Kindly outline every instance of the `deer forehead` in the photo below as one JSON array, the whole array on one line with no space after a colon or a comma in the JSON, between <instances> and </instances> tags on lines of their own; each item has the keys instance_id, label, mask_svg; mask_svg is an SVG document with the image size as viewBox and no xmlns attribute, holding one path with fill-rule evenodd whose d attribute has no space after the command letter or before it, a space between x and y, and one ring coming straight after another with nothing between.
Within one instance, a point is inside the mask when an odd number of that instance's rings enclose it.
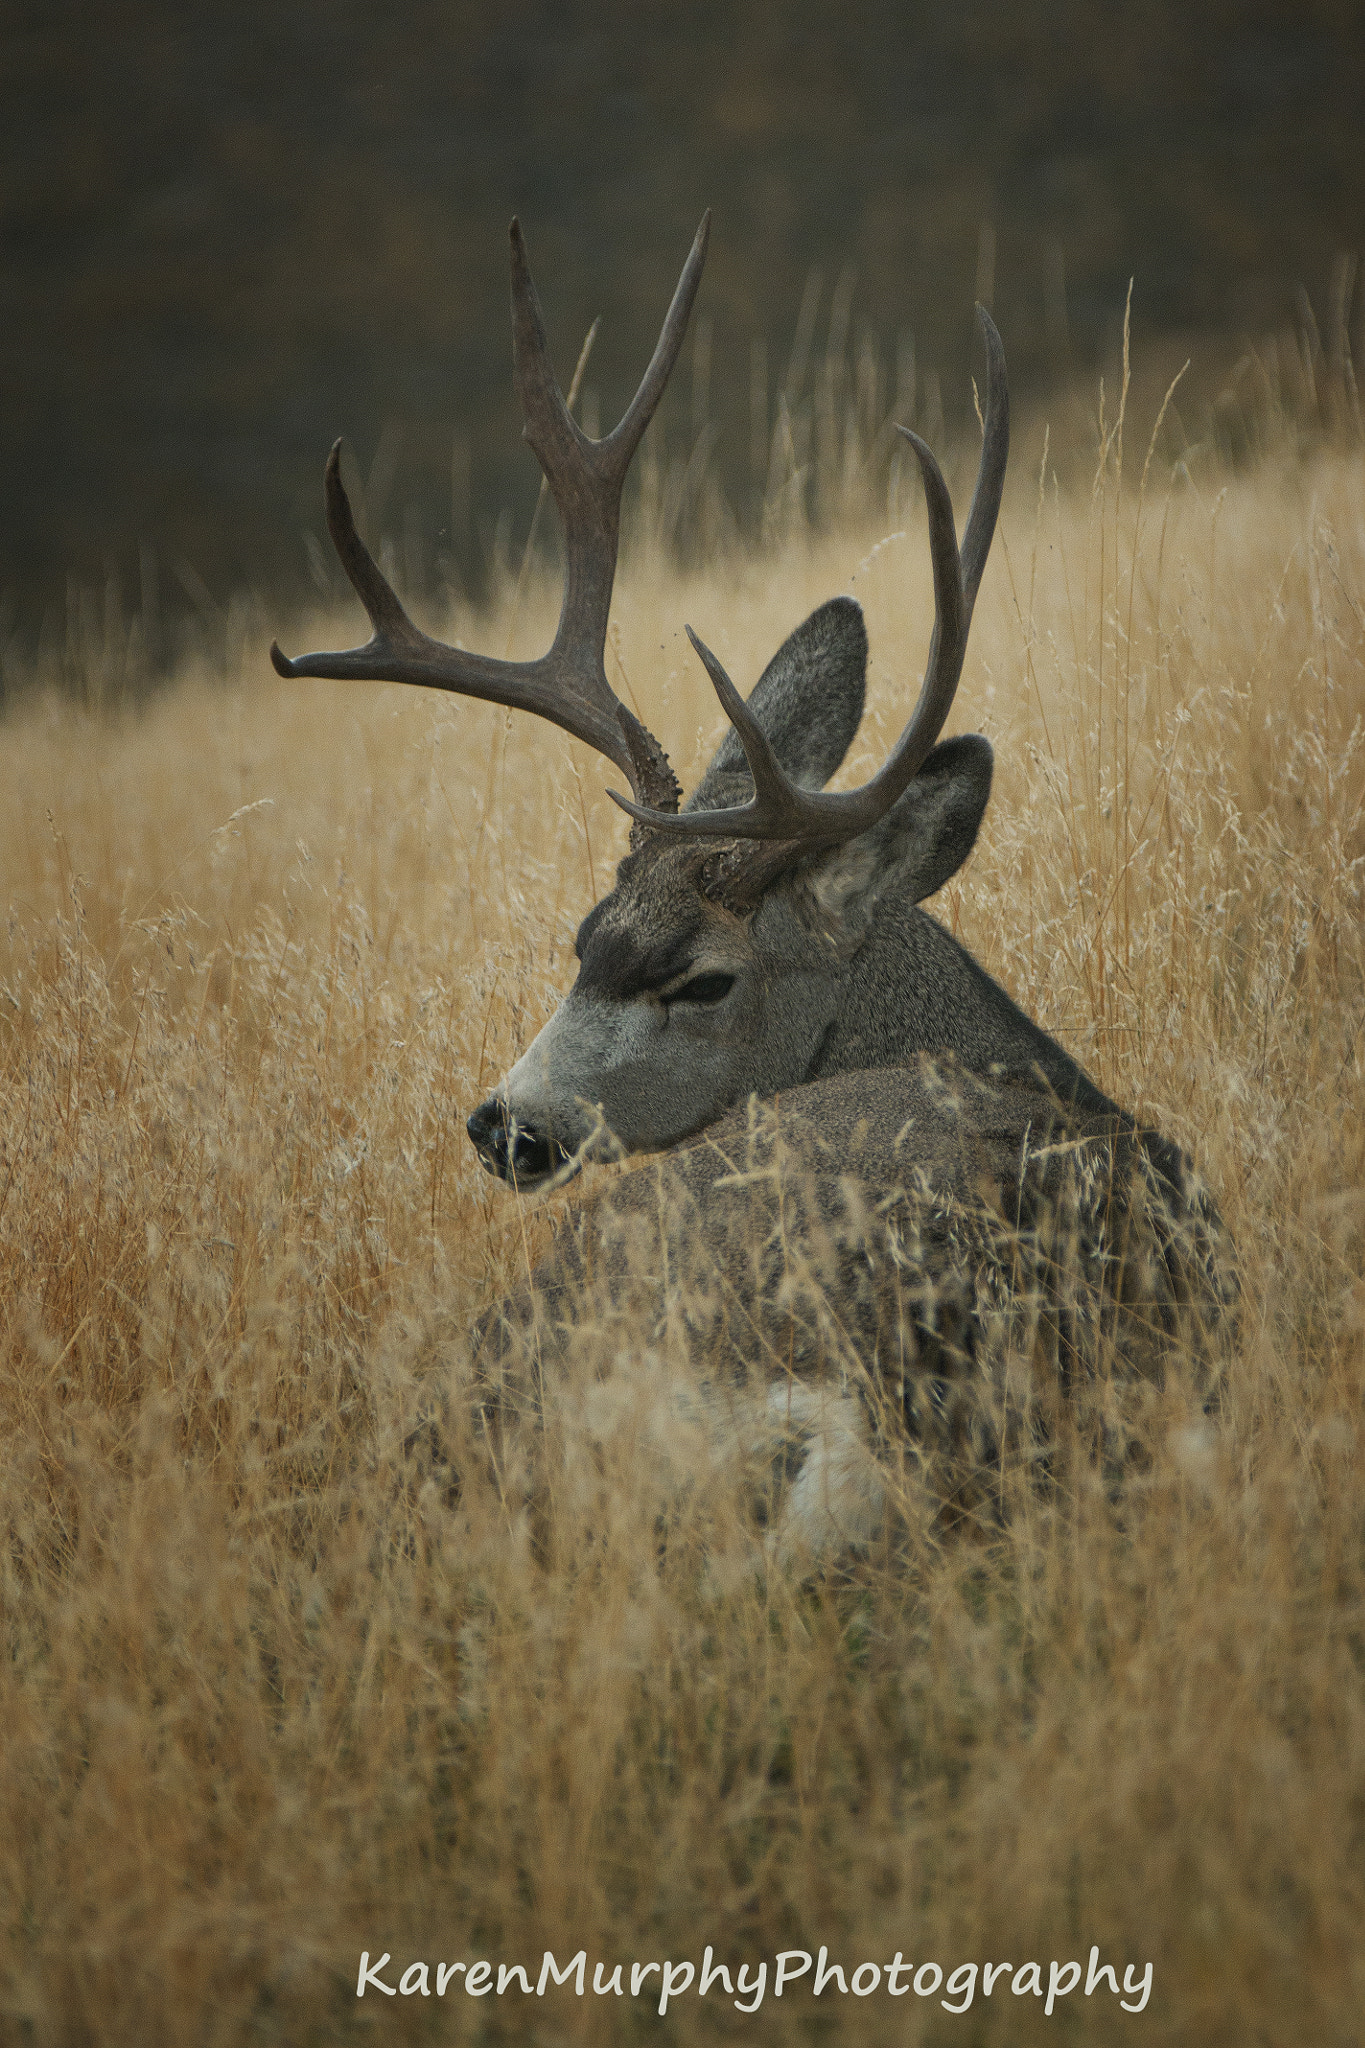
<instances>
[{"instance_id":1,"label":"deer forehead","mask_svg":"<svg viewBox=\"0 0 1365 2048\"><path fill-rule=\"evenodd\" d=\"M621 865L614 890L594 907L579 927L575 949L581 963L577 990L626 1000L647 991L661 989L699 964L740 963L752 952L742 920L701 894L696 854L661 848L651 857L631 856Z\"/></svg>"}]
</instances>

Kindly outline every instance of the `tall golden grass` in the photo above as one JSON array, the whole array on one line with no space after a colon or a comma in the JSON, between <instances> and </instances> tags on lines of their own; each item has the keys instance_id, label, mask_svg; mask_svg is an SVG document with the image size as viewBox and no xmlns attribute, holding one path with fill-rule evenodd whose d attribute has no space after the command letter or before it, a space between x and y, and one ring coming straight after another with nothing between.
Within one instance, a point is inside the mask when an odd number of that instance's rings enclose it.
<instances>
[{"instance_id":1,"label":"tall golden grass","mask_svg":"<svg viewBox=\"0 0 1365 2048\"><path fill-rule=\"evenodd\" d=\"M547 1224L484 1177L460 1126L572 978L572 932L625 844L606 766L546 727L400 688L277 683L253 629L226 674L189 669L142 708L109 711L36 694L0 726L0 1414L5 1659L0 1671L0 2034L31 2043L668 2039L1354 2041L1365 1983L1365 1159L1361 797L1365 782L1365 482L1358 448L1268 443L1239 473L1194 452L1176 469L1107 421L1088 469L1023 432L953 725L992 736L999 772L981 845L933 908L1104 1086L1195 1153L1239 1242L1244 1303L1227 1407L1211 1428L1179 1434L1119 1499L1068 1487L1032 1499L988 1542L938 1537L804 1584L756 1569L720 1463L679 1488L648 1374L610 1415L571 1414L524 1454L539 1493L533 1510L468 1443L457 1495L410 1454L412 1426L437 1388L459 1415L473 1317L527 1274ZM931 609L922 511L869 514L866 494L821 535L790 519L757 550L724 539L687 574L640 528L620 578L612 670L691 777L717 734L715 702L680 633L691 620L747 688L785 631L836 590L862 598L872 634L872 707L845 775L859 780L899 730ZM1154 1967L1143 2014L1077 1990L1053 2014L1003 1981L956 2018L934 1997L809 1995L809 1978L744 2018L715 1990L654 2013L658 1975L638 1997L355 1997L359 1956L448 1961L625 1961L703 1956L737 1965L793 1947L858 1962L1101 1959ZM498 652L547 639L558 595L539 581L458 629ZM291 646L352 638L351 613L298 624Z\"/></svg>"}]
</instances>

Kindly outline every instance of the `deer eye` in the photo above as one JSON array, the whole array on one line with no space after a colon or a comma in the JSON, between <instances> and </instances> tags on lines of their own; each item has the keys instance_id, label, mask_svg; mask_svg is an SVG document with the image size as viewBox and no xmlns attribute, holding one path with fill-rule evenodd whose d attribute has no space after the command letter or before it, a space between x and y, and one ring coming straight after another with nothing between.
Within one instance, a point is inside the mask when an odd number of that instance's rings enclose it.
<instances>
[{"instance_id":1,"label":"deer eye","mask_svg":"<svg viewBox=\"0 0 1365 2048\"><path fill-rule=\"evenodd\" d=\"M727 973L713 973L698 976L689 981L665 998L666 1003L682 1002L710 1005L718 1003L729 993L734 984L735 976Z\"/></svg>"}]
</instances>

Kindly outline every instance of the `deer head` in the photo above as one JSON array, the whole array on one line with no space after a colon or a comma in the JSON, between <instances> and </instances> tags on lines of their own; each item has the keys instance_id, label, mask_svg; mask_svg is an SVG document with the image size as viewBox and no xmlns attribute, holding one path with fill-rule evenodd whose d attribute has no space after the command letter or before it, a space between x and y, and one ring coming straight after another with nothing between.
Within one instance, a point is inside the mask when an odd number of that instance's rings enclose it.
<instances>
[{"instance_id":1,"label":"deer head","mask_svg":"<svg viewBox=\"0 0 1365 2048\"><path fill-rule=\"evenodd\" d=\"M370 641L352 651L272 658L280 675L413 682L532 711L589 743L622 770L632 797L610 793L633 820L630 854L578 932L579 977L557 1012L496 1092L468 1118L469 1133L487 1167L523 1190L568 1175L586 1158L662 1148L693 1134L752 1091L769 1094L810 1077L833 1033L850 1042L850 1066L885 1059L886 1031L849 1026L850 984L875 1008L877 973L868 948L883 897L915 903L938 889L970 852L990 790L992 751L980 735L938 741L960 677L971 615L998 514L1008 451L1008 400L1002 343L987 313L978 312L987 353L988 389L981 463L961 552L948 489L929 446L902 426L920 464L927 507L936 614L925 677L908 723L884 766L863 788L833 794L824 787L843 760L862 716L868 643L858 605L838 598L816 610L776 654L746 704L713 654L687 629L732 726L687 805L661 745L610 689L603 662L625 475L680 350L705 257L710 215L699 228L642 384L614 432L594 442L572 420L550 363L542 319L518 223L511 227L514 373L529 442L540 461L564 525L567 564L563 607L552 647L536 661L502 661L435 642L413 624L358 535L339 474L339 443L326 466L326 510L334 545L374 627Z\"/></svg>"}]
</instances>

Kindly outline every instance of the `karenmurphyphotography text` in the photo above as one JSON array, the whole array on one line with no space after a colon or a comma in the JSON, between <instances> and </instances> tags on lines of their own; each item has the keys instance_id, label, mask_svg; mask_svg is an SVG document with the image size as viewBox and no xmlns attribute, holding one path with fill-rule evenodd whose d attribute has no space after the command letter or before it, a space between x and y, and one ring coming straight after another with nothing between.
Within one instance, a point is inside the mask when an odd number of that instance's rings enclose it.
<instances>
[{"instance_id":1,"label":"karenmurphyphotography text","mask_svg":"<svg viewBox=\"0 0 1365 2048\"><path fill-rule=\"evenodd\" d=\"M949 2013L966 2013L977 1997L1025 1996L1043 1999L1045 2013L1051 2016L1059 2000L1078 1992L1116 1997L1123 2010L1139 2014L1147 2005L1152 1986L1152 1965L1124 1964L1121 1983L1117 1965L1101 1961L1098 1947L1091 1947L1088 1961L961 1962L947 1972L936 1961L907 1962L900 1951L887 1964L865 1961L852 1965L832 1961L823 1945L815 1958L804 1949L778 1952L770 1961L718 1964L708 1944L699 1968L692 1960L594 1964L590 1980L592 1995L658 1999L657 2012L665 2015L670 2002L690 1992L729 1999L740 2012L755 2012L769 1993L778 1999L797 1986L796 1995L867 1997L877 1993L935 1998ZM398 1973L387 1950L372 1963L369 1950L361 1953L356 1995L441 1997L460 1990L469 1996L542 1995L555 1987L570 1987L579 1998L588 1995L588 1958L583 1949L561 1966L547 1950L539 1967L482 1960L450 1963L413 1960Z\"/></svg>"}]
</instances>

